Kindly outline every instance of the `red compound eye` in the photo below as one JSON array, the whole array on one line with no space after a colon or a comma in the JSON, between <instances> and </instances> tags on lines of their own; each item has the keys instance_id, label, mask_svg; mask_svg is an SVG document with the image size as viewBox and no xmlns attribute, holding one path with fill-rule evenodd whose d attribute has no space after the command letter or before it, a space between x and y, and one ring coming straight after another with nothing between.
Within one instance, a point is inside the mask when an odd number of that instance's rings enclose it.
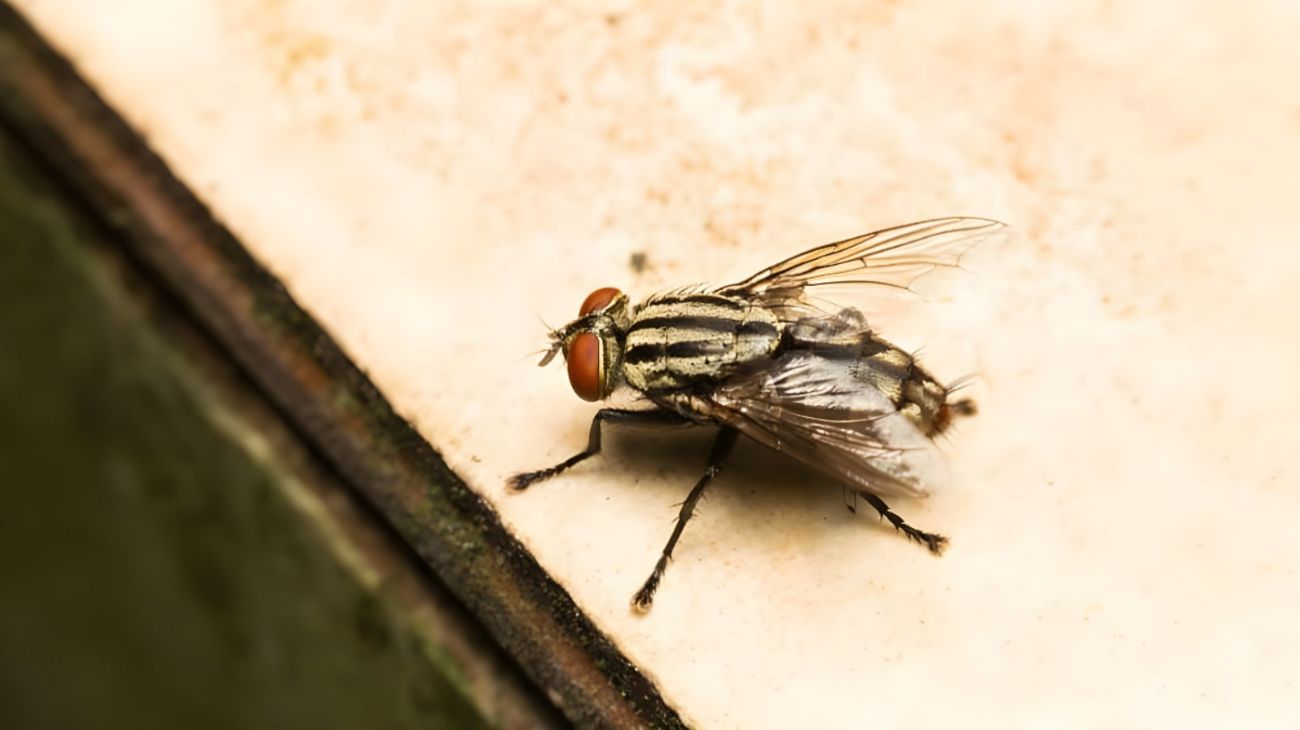
<instances>
[{"instance_id":1,"label":"red compound eye","mask_svg":"<svg viewBox=\"0 0 1300 730\"><path fill-rule=\"evenodd\" d=\"M612 287L604 287L594 291L586 297L581 306L579 313L579 317L583 317L590 313L603 309L622 293L619 289Z\"/></svg>"},{"instance_id":2,"label":"red compound eye","mask_svg":"<svg viewBox=\"0 0 1300 730\"><path fill-rule=\"evenodd\" d=\"M603 397L604 385L604 374L601 365L603 354L599 337L593 333L583 332L573 337L569 344L566 354L568 376L573 390L581 398L588 401L598 401Z\"/></svg>"}]
</instances>

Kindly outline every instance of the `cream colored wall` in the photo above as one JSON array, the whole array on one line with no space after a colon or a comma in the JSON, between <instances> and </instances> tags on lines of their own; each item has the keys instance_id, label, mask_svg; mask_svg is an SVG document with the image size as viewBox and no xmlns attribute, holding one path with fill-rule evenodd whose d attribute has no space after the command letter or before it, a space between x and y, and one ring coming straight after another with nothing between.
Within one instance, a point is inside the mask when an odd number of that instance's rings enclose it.
<instances>
[{"instance_id":1,"label":"cream colored wall","mask_svg":"<svg viewBox=\"0 0 1300 730\"><path fill-rule=\"evenodd\" d=\"M1285 3L916 2L871 4L663 5L613 12L580 5L267 2L22 0L18 3L337 338L390 397L690 721L702 726L881 725L1221 726L1234 719L1294 725L1300 660L1300 536L1295 414L1300 411L1300 46L1300 5ZM581 445L593 407L571 396L559 367L539 371L528 353L544 343L537 314L553 322L569 317L589 290L612 283L640 295L664 286L738 276L811 244L906 220L954 213L992 215L1016 225L1023 237L979 260L978 274L946 280L929 305L896 312L886 335L925 348L927 362L945 378L976 371L981 412L945 442L957 486L925 502L894 505L917 525L950 534L953 548L938 561L841 505L840 491L753 448L742 448L685 534L652 613L640 618L627 610L705 457L707 436L616 436L609 456L519 497L505 493L506 475L561 459ZM627 263L635 251L648 257L639 275Z\"/></svg>"}]
</instances>

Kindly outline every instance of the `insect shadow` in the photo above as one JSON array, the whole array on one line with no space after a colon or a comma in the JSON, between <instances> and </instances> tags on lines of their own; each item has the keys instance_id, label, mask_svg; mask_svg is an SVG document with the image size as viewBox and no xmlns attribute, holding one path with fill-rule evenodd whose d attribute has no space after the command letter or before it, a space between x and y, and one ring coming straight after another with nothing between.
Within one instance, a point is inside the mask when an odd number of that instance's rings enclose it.
<instances>
[{"instance_id":1,"label":"insect shadow","mask_svg":"<svg viewBox=\"0 0 1300 730\"><path fill-rule=\"evenodd\" d=\"M841 537L822 528L833 526L836 531L857 529L882 540L893 539L894 528L847 488L828 475L784 455L747 440L740 440L728 470L717 478L714 489L706 493L695 513L699 516L713 510L723 510L731 516L729 527L751 533L756 541L773 531L800 535L801 551L815 550L816 543ZM600 472L602 481L633 484L633 488L651 488L662 501L662 517L667 521L677 518L677 508L687 494L681 485L688 484L706 462L717 429L687 428L658 430L626 428L609 430L604 463L584 464L581 468ZM690 537L683 537L683 544L689 551Z\"/></svg>"}]
</instances>

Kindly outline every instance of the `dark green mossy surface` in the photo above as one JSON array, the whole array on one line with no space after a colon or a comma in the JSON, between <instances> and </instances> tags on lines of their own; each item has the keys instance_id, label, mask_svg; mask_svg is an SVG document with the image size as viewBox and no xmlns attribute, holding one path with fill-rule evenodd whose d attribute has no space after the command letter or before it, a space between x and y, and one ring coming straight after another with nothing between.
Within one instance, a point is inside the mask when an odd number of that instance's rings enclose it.
<instances>
[{"instance_id":1,"label":"dark green mossy surface","mask_svg":"<svg viewBox=\"0 0 1300 730\"><path fill-rule=\"evenodd\" d=\"M184 344L167 336L157 298L137 296L97 234L0 131L0 727L480 728L484 723L456 686L455 667L438 663L381 597L366 589L338 562L308 518L290 504L272 456L257 456L247 447L258 440L205 383Z\"/></svg>"}]
</instances>

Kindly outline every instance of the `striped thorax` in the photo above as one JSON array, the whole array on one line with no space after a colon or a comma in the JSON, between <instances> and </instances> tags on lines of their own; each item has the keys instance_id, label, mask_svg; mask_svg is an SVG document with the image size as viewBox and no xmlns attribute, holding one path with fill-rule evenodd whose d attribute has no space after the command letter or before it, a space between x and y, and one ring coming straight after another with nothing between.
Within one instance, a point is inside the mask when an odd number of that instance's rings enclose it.
<instances>
[{"instance_id":1,"label":"striped thorax","mask_svg":"<svg viewBox=\"0 0 1300 730\"><path fill-rule=\"evenodd\" d=\"M776 316L766 309L741 299L713 294L662 295L649 301L634 313L625 338L622 361L622 374L629 386L645 392L675 389L720 380L747 363L770 358L780 345L781 331Z\"/></svg>"}]
</instances>

